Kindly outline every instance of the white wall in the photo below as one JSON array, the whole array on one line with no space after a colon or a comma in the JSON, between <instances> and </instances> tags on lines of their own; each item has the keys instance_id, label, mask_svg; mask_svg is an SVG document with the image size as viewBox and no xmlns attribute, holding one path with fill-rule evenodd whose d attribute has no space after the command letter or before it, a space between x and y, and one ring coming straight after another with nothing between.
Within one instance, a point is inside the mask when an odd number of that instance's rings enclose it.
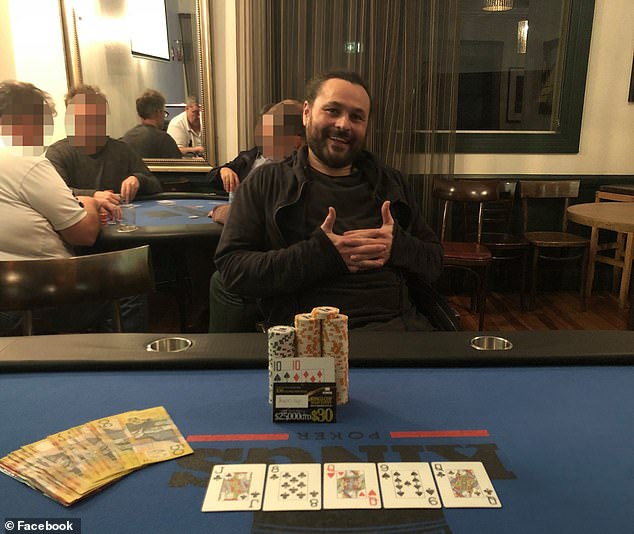
<instances>
[{"instance_id":1,"label":"white wall","mask_svg":"<svg viewBox=\"0 0 634 534\"><path fill-rule=\"evenodd\" d=\"M54 124L54 140L65 137L64 124L64 109L63 96L67 91L67 86L62 41L61 24L58 1L54 0L39 1L35 0L0 0L0 15L8 12L8 17L0 16L0 35L6 40L9 35L12 42L2 49L1 61L4 79L5 64L14 63L13 75L8 77L31 83L48 92L54 99L58 113Z\"/></svg>"},{"instance_id":2,"label":"white wall","mask_svg":"<svg viewBox=\"0 0 634 534\"><path fill-rule=\"evenodd\" d=\"M634 104L627 101L634 46L634 2L630 0L596 0L595 13L579 153L570 155L456 154L455 173L462 174L634 174ZM1 73L11 73L10 56L14 60L15 78L31 82L48 91L55 99L59 110L63 110L63 95L66 91L66 80L57 0L0 0L0 45L11 34L13 46L2 47L3 55ZM215 71L214 78L219 161L223 162L234 157L238 152L237 133L237 95L235 9L236 0L211 0ZM62 112L56 121L56 138L64 136ZM10 21L2 15L9 5Z\"/></svg>"}]
</instances>

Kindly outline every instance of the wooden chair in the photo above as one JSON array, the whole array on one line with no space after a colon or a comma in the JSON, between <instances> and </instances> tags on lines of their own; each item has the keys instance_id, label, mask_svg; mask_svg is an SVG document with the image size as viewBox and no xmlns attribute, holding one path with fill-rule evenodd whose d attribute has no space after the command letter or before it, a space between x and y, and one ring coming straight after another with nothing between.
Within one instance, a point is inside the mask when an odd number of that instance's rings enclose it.
<instances>
[{"instance_id":1,"label":"wooden chair","mask_svg":"<svg viewBox=\"0 0 634 534\"><path fill-rule=\"evenodd\" d=\"M519 285L520 303L522 311L526 311L525 293L527 262L531 246L530 242L525 238L512 232L512 223L516 188L517 182L508 182L500 181L498 200L484 202L482 208L482 228L479 241L490 250L492 256L491 277L504 270L507 277L515 278L517 272L516 268L519 263L520 276ZM476 241L478 217L467 206L463 206L465 234L468 241Z\"/></svg>"},{"instance_id":2,"label":"wooden chair","mask_svg":"<svg viewBox=\"0 0 634 534\"><path fill-rule=\"evenodd\" d=\"M432 195L439 200L441 205L440 216L440 230L439 235L444 248L443 263L446 268L463 270L469 273L475 282L474 286L475 300L472 295L472 310L479 311L479 330L483 330L486 303L487 281L489 269L492 261L491 251L481 241L482 233L484 202L498 200L500 184L499 180L466 180L462 181L442 179L436 179L433 186ZM476 204L478 213L475 242L459 241L447 241L446 236L449 223L450 207L453 202Z\"/></svg>"},{"instance_id":3,"label":"wooden chair","mask_svg":"<svg viewBox=\"0 0 634 534\"><path fill-rule=\"evenodd\" d=\"M136 248L61 259L46 259L6 261L0 261L0 311L23 311L23 335L33 335L33 325L32 310L81 302L100 301L111 302L113 311L113 327L116 332L122 332L119 302L119 298L147 293L154 288L149 245L144 245Z\"/></svg>"},{"instance_id":4,"label":"wooden chair","mask_svg":"<svg viewBox=\"0 0 634 534\"><path fill-rule=\"evenodd\" d=\"M540 262L548 262L561 265L580 262L581 267L580 282L580 291L583 310L586 305L584 297L589 245L589 239L567 232L567 210L571 198L578 198L580 180L556 180L554 181L520 181L520 195L522 202L522 224L524 236L531 244L532 252L531 276L529 309L533 309L536 290L539 266ZM553 199L558 202L562 210L556 217L562 221L557 231L529 231L529 224L535 226L535 221L529 217L529 206L534 205L536 200Z\"/></svg>"}]
</instances>

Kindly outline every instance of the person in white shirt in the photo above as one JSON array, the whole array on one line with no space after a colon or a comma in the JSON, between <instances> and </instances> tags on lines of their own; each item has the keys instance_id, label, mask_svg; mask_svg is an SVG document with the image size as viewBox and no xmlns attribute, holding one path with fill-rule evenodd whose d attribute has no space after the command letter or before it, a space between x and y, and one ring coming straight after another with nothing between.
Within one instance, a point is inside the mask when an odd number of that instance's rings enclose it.
<instances>
[{"instance_id":1,"label":"person in white shirt","mask_svg":"<svg viewBox=\"0 0 634 534\"><path fill-rule=\"evenodd\" d=\"M200 114L200 105L196 96L191 95L186 98L186 106L185 111L171 119L166 132L174 139L180 150L183 156L202 156L204 152L201 121Z\"/></svg>"},{"instance_id":2,"label":"person in white shirt","mask_svg":"<svg viewBox=\"0 0 634 534\"><path fill-rule=\"evenodd\" d=\"M54 105L49 95L31 84L17 81L0 82L0 218L3 228L0 238L0 261L15 260L34 260L46 258L65 258L74 255L73 246L93 246L100 231L100 211L105 211L111 218L119 218L119 208L106 199L89 196L75 196L49 161L42 156L45 149L45 138L52 133ZM104 315L107 303L75 307L41 311L33 315L35 320L47 324L46 329L58 331L68 327L71 331L96 329L107 320ZM14 332L20 323L21 315L15 312L0 312L0 335Z\"/></svg>"}]
</instances>

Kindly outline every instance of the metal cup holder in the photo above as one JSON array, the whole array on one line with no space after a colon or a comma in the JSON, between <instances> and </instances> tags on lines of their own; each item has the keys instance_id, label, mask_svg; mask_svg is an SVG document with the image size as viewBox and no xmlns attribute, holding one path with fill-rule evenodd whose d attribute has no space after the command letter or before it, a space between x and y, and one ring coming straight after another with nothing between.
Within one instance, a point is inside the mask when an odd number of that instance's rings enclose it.
<instances>
[{"instance_id":1,"label":"metal cup holder","mask_svg":"<svg viewBox=\"0 0 634 534\"><path fill-rule=\"evenodd\" d=\"M504 338L496 336L478 336L471 339L470 344L474 349L479 350L509 350L513 348L513 344L508 340Z\"/></svg>"},{"instance_id":2,"label":"metal cup holder","mask_svg":"<svg viewBox=\"0 0 634 534\"><path fill-rule=\"evenodd\" d=\"M179 352L187 350L192 346L193 342L189 339L181 337L168 337L155 340L146 345L146 351L153 352Z\"/></svg>"}]
</instances>

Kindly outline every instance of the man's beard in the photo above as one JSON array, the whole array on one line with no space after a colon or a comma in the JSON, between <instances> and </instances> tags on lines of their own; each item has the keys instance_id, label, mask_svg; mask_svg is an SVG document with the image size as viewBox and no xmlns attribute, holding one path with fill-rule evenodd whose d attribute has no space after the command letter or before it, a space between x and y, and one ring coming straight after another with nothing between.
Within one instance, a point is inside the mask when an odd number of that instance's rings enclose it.
<instances>
[{"instance_id":1,"label":"man's beard","mask_svg":"<svg viewBox=\"0 0 634 534\"><path fill-rule=\"evenodd\" d=\"M362 150L361 143L358 143L354 135L334 127L321 129L313 127L312 122L307 125L306 132L308 146L317 158L329 167L334 168L342 168L352 164ZM340 152L329 151L328 144L330 137L335 137L347 142L347 150Z\"/></svg>"}]
</instances>

